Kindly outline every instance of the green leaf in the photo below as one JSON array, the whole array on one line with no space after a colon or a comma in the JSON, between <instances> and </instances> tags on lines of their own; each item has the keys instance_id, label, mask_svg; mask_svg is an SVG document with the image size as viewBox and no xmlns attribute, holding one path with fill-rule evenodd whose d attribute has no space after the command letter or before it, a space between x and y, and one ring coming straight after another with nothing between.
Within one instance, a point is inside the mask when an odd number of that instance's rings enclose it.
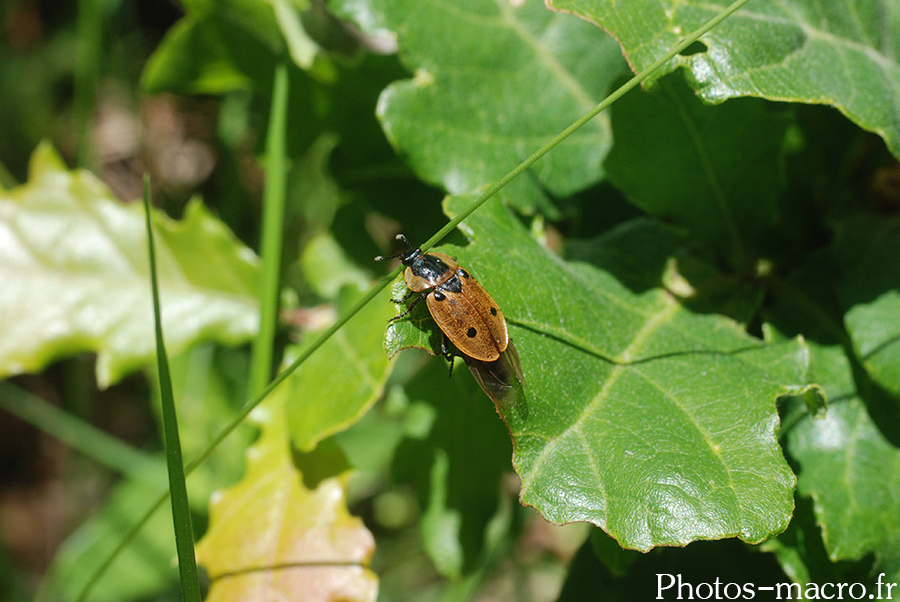
<instances>
[{"instance_id":1,"label":"green leaf","mask_svg":"<svg viewBox=\"0 0 900 602\"><path fill-rule=\"evenodd\" d=\"M300 451L310 451L321 440L351 425L363 415L380 396L390 370L389 361L381 347L384 326L393 311L385 292L367 305L293 373L273 394L275 398L289 400L287 415L293 444ZM359 292L351 285L343 290L340 307L345 310L359 298ZM286 350L285 364L290 364L303 345ZM309 333L308 339L313 340L315 333Z\"/></svg>"},{"instance_id":2,"label":"green leaf","mask_svg":"<svg viewBox=\"0 0 900 602\"><path fill-rule=\"evenodd\" d=\"M508 319L527 380L527 419L513 412L504 416L515 441L515 467L522 479L521 499L552 522L588 521L600 526L626 547L643 550L659 545L682 545L694 540L737 536L749 542L759 542L784 529L791 517L794 480L774 435L779 424L774 401L806 383L807 355L806 347L798 341L764 346L727 317L689 313L662 285L654 250L627 255L619 251L616 234L595 240L597 264L567 263L538 246L500 203L493 201L471 216L460 228L472 242L467 248L445 247L441 250L457 257L496 299ZM657 282L653 287L628 288L616 275L629 274L630 281ZM450 198L446 210L452 215L472 199Z\"/></svg>"},{"instance_id":3,"label":"green leaf","mask_svg":"<svg viewBox=\"0 0 900 602\"><path fill-rule=\"evenodd\" d=\"M858 561L834 561L830 559L824 545L811 500L798 494L794 516L788 529L778 537L767 541L760 545L760 551L770 552L775 555L784 572L792 582L806 587L811 600L815 598L809 584L840 583L862 583L875 585L878 577L872 573L872 562L868 557Z\"/></svg>"},{"instance_id":4,"label":"green leaf","mask_svg":"<svg viewBox=\"0 0 900 602\"><path fill-rule=\"evenodd\" d=\"M900 399L900 318L900 289L894 289L885 292L870 302L856 306L846 313L845 320L846 326L854 341L857 353L865 368L877 382Z\"/></svg>"},{"instance_id":5,"label":"green leaf","mask_svg":"<svg viewBox=\"0 0 900 602\"><path fill-rule=\"evenodd\" d=\"M882 387L900 399L900 261L900 226L895 222L883 219L867 218L847 221L839 231L833 247L833 253L842 277L836 282L838 298L847 311L844 317L845 326L852 340L858 359L873 379Z\"/></svg>"},{"instance_id":6,"label":"green leaf","mask_svg":"<svg viewBox=\"0 0 900 602\"><path fill-rule=\"evenodd\" d=\"M702 50L679 56L658 72L657 78L682 65L689 71L693 87L710 103L740 96L753 96L776 100L831 105L860 126L883 137L895 156L900 156L900 108L895 101L900 79L900 41L894 33L900 29L900 4L873 0L853 0L842 3L811 3L804 0L755 0L701 38ZM613 3L602 0L548 0L553 9L579 14L612 34L620 42L630 65L637 72L651 64L681 39L723 9L729 2L626 0Z\"/></svg>"},{"instance_id":7,"label":"green leaf","mask_svg":"<svg viewBox=\"0 0 900 602\"><path fill-rule=\"evenodd\" d=\"M205 18L215 17L224 22L231 23L255 37L271 49L272 54L279 54L285 46L300 68L309 67L315 50L310 50L311 41L302 31L298 31L300 24L299 16L302 11L309 9L311 3L307 0L217 0L213 3L209 0L185 0L184 4L189 15Z\"/></svg>"},{"instance_id":8,"label":"green leaf","mask_svg":"<svg viewBox=\"0 0 900 602\"><path fill-rule=\"evenodd\" d=\"M607 158L605 166L612 181L631 202L650 214L686 227L695 245L710 246L736 267L747 269L760 249L760 242L776 223L776 199L781 183L781 149L789 120L758 99L743 99L716 106L707 106L700 102L680 78L672 76L661 81L650 92L634 91L621 99L612 109L612 124L616 143Z\"/></svg>"},{"instance_id":9,"label":"green leaf","mask_svg":"<svg viewBox=\"0 0 900 602\"><path fill-rule=\"evenodd\" d=\"M812 498L826 548L832 560L858 559L869 553L875 553L881 568L891 571L894 581L900 574L900 529L895 518L900 512L900 450L888 443L867 414L865 406L858 397L850 397L831 404L824 418L803 420L791 431L788 438L788 450L800 463L798 490L801 494ZM838 349L829 353L841 353Z\"/></svg>"},{"instance_id":10,"label":"green leaf","mask_svg":"<svg viewBox=\"0 0 900 602\"><path fill-rule=\"evenodd\" d=\"M276 62L285 49L297 67L325 79L332 79L332 69L326 62L316 61L321 55L321 49L305 30L302 15L310 6L305 0L229 0L212 4L202 0L187 1L187 14L171 28L149 59L141 77L142 89L151 93L170 91L192 94L219 94L256 87L260 90L270 90L268 83Z\"/></svg>"},{"instance_id":11,"label":"green leaf","mask_svg":"<svg viewBox=\"0 0 900 602\"><path fill-rule=\"evenodd\" d=\"M824 567L820 556L826 555L831 562L859 560L868 554L875 554L877 570L887 572L895 582L900 576L900 532L896 524L900 494L900 449L888 442L871 417L866 404L873 402L871 389L864 398L857 389L857 373L848 354L851 350L839 328L840 311L835 300L829 296L829 288L839 282L833 274L850 275L827 265L820 255L819 260L774 284L769 316L774 328L787 332L802 330L810 337L811 372L809 380L823 386L830 400L827 413L814 416L800 414L786 430L785 447L788 454L799 465L798 494L810 500L824 550L821 554L815 541L819 536L803 534L813 528L805 516L798 517L799 523L776 550L788 570L800 579L835 579L837 567ZM800 512L809 512L800 506Z\"/></svg>"},{"instance_id":12,"label":"green leaf","mask_svg":"<svg viewBox=\"0 0 900 602\"><path fill-rule=\"evenodd\" d=\"M300 260L301 271L308 285L320 296L327 299L337 298L342 288L347 285L359 285L368 282L367 274L350 261L338 243L330 235L322 233L313 235L303 250Z\"/></svg>"},{"instance_id":13,"label":"green leaf","mask_svg":"<svg viewBox=\"0 0 900 602\"><path fill-rule=\"evenodd\" d=\"M198 560L205 566L212 582L207 601L290 598L302 591L304 600L374 601L377 595L377 578L367 567L375 545L372 536L359 519L350 515L346 507L346 478L334 477L323 481L314 489L307 489L293 463L282 400L270 398L254 415L263 424L260 439L249 451L247 473L240 483L216 495L211 506L210 529L197 547Z\"/></svg>"},{"instance_id":14,"label":"green leaf","mask_svg":"<svg viewBox=\"0 0 900 602\"><path fill-rule=\"evenodd\" d=\"M438 449L435 454L430 481L430 497L428 506L422 518L422 527L425 549L440 573L451 579L460 578L464 559L463 551L459 538L462 519L459 510L447 508L447 486L449 467L448 456L444 450Z\"/></svg>"},{"instance_id":15,"label":"green leaf","mask_svg":"<svg viewBox=\"0 0 900 602\"><path fill-rule=\"evenodd\" d=\"M441 355L441 346L443 338L440 330L436 328L427 308L423 302L412 305L414 297L410 297L408 304L397 304L397 317L408 309L411 311L403 319L392 321L388 324L385 333L384 345L391 359L403 349L414 348L423 349L433 355ZM391 300L398 301L404 299L410 292L405 283L403 271L391 286Z\"/></svg>"},{"instance_id":16,"label":"green leaf","mask_svg":"<svg viewBox=\"0 0 900 602\"><path fill-rule=\"evenodd\" d=\"M233 54L256 47L256 42L241 31L212 19L200 19L187 15L171 28L148 61L141 76L141 86L144 91L151 94L166 91L173 91L191 94L219 94L232 91L251 89L252 81L239 67Z\"/></svg>"},{"instance_id":17,"label":"green leaf","mask_svg":"<svg viewBox=\"0 0 900 602\"><path fill-rule=\"evenodd\" d=\"M280 0L219 0L215 1L207 0L185 0L185 8L188 13L204 18L214 16L221 17L223 21L230 22L251 33L261 41L267 44L276 52L283 47L283 41L280 34L274 6ZM291 4L306 6L305 0L292 0Z\"/></svg>"},{"instance_id":18,"label":"green leaf","mask_svg":"<svg viewBox=\"0 0 900 602\"><path fill-rule=\"evenodd\" d=\"M391 84L380 97L378 113L388 137L423 179L439 185L452 193L463 193L502 176L603 98L612 82L624 69L616 42L574 16L551 13L539 2L516 3L469 0L450 4L427 0L412 3L394 0L370 0L366 3L333 2L372 32L390 30L396 34L401 58L416 78ZM601 180L601 162L611 143L607 118L601 115L554 150L533 168L533 179L520 178L511 185L523 207L541 201L541 187L562 196Z\"/></svg>"},{"instance_id":19,"label":"green leaf","mask_svg":"<svg viewBox=\"0 0 900 602\"><path fill-rule=\"evenodd\" d=\"M272 4L280 31L287 45L291 58L296 65L304 69L308 69L312 66L316 56L320 50L318 45L305 30L301 21L299 8L308 8L308 3L304 0L273 0Z\"/></svg>"},{"instance_id":20,"label":"green leaf","mask_svg":"<svg viewBox=\"0 0 900 602\"><path fill-rule=\"evenodd\" d=\"M152 362L155 353L145 236L140 205L119 203L105 187L88 172L66 170L55 152L45 145L34 151L29 182L0 196L0 262L4 285L0 294L0 311L6 325L0 336L0 376L37 371L56 358L87 351L97 352L97 379L104 388L134 369ZM159 270L164 322L169 348L173 355L204 339L230 344L246 341L256 329L258 318L255 297L256 261L251 251L239 243L219 221L210 216L199 201L190 202L181 221L175 222L159 213L153 213L158 238Z\"/></svg>"}]
</instances>

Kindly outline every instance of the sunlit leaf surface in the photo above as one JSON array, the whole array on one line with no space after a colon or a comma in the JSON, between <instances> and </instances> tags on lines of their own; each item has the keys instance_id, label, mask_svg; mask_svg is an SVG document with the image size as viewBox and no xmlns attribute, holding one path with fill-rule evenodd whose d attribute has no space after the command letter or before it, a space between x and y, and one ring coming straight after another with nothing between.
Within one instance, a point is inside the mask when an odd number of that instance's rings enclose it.
<instances>
[{"instance_id":1,"label":"sunlit leaf surface","mask_svg":"<svg viewBox=\"0 0 900 602\"><path fill-rule=\"evenodd\" d=\"M565 262L537 245L499 202L491 202L463 223L462 229L473 242L470 248L441 247L443 251L457 256L492 294L506 314L527 381L527 419L515 411L503 414L515 442L514 464L522 480L522 500L553 522L590 521L602 527L626 547L641 549L735 536L755 543L783 530L791 516L794 479L775 437L778 424L774 401L804 384L808 351L799 340L768 346L748 336L739 325L724 317L691 313L662 284L673 278L664 229L648 222L633 222L582 248L582 262ZM389 331L389 348L422 344L429 327L426 315ZM664 246L623 253L630 236L639 236L654 233ZM447 209L452 214L471 199L453 198Z\"/></svg>"},{"instance_id":2,"label":"sunlit leaf surface","mask_svg":"<svg viewBox=\"0 0 900 602\"><path fill-rule=\"evenodd\" d=\"M364 2L332 2L371 31L392 31L398 38L401 59L416 77L390 85L380 97L378 113L388 137L424 180L437 183L452 193L463 193L500 177L601 100L623 67L620 50L612 39L576 17L549 12L541 2L495 2L491 0L470 0L463 2L373 0ZM555 194L569 194L601 179L601 162L610 145L608 118L601 115L558 147L533 169L533 178L521 178L511 184L521 206L537 200L543 187Z\"/></svg>"},{"instance_id":3,"label":"sunlit leaf surface","mask_svg":"<svg viewBox=\"0 0 900 602\"><path fill-rule=\"evenodd\" d=\"M29 181L20 187L0 193L0 312L0 376L37 371L56 358L87 351L97 352L97 377L102 387L114 382L128 372L153 361L155 350L143 208L138 204L123 204L91 174L80 170L68 171L50 146L40 146L32 158ZM169 353L175 354L204 339L233 344L247 340L257 328L258 312L255 297L256 257L196 200L189 204L180 222L155 213L158 262L163 324Z\"/></svg>"},{"instance_id":4,"label":"sunlit leaf surface","mask_svg":"<svg viewBox=\"0 0 900 602\"><path fill-rule=\"evenodd\" d=\"M708 101L717 102L740 96L755 96L773 100L830 105L841 111L858 125L883 137L895 156L900 156L900 106L896 101L900 75L900 3L871 0L852 0L840 3L799 0L753 0L700 39L700 43L669 63L668 71L685 65L699 93ZM685 36L715 16L732 2L629 0L610 2L603 0L550 0L548 4L556 10L575 13L593 22L619 40L632 68L637 72L651 64ZM663 68L654 77L666 74Z\"/></svg>"}]
</instances>

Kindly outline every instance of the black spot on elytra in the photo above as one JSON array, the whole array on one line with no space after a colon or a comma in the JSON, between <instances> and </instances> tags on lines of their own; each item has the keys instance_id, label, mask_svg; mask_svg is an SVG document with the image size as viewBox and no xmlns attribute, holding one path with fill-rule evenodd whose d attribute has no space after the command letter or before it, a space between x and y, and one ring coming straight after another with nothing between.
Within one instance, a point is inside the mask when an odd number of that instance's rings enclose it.
<instances>
[{"instance_id":1,"label":"black spot on elytra","mask_svg":"<svg viewBox=\"0 0 900 602\"><path fill-rule=\"evenodd\" d=\"M491 307L490 312L492 316L497 316L498 313L497 308L493 307Z\"/></svg>"},{"instance_id":2,"label":"black spot on elytra","mask_svg":"<svg viewBox=\"0 0 900 602\"><path fill-rule=\"evenodd\" d=\"M466 334L469 338L473 338L477 335L477 330L473 327L471 327L467 330Z\"/></svg>"},{"instance_id":3,"label":"black spot on elytra","mask_svg":"<svg viewBox=\"0 0 900 602\"><path fill-rule=\"evenodd\" d=\"M445 296L445 295L438 291L434 291L433 295L436 301L444 301L446 297Z\"/></svg>"}]
</instances>

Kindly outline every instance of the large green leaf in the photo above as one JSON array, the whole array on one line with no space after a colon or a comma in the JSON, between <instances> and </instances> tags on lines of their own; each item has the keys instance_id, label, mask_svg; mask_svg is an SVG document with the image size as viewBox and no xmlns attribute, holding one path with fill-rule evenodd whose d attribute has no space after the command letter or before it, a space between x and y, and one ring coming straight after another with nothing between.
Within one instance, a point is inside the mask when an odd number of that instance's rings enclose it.
<instances>
[{"instance_id":1,"label":"large green leaf","mask_svg":"<svg viewBox=\"0 0 900 602\"><path fill-rule=\"evenodd\" d=\"M776 224L776 198L781 182L781 149L789 120L758 99L743 99L716 106L703 105L679 77L672 76L662 81L649 92L636 90L622 98L612 109L612 124L616 143L610 152L605 165L611 180L632 202L648 213L688 227L695 245L710 246L730 261L733 266L746 268L758 254L761 240Z\"/></svg>"},{"instance_id":2,"label":"large green leaf","mask_svg":"<svg viewBox=\"0 0 900 602\"><path fill-rule=\"evenodd\" d=\"M119 203L99 181L87 172L66 170L57 154L47 145L39 147L33 156L28 184L0 194L0 311L4 326L0 335L0 376L37 371L55 358L91 350L98 354L97 375L100 386L108 386L128 372L154 360L155 350L143 211L139 205ZM183 220L176 222L154 212L158 244L158 258L163 318L167 347L174 355L202 339L232 344L247 340L257 328L258 317L255 297L256 257L196 200L187 207Z\"/></svg>"},{"instance_id":3,"label":"large green leaf","mask_svg":"<svg viewBox=\"0 0 900 602\"><path fill-rule=\"evenodd\" d=\"M812 496L815 504L826 545L833 559L857 559L868 553L875 552L890 559L894 571L900 571L900 565L894 563L900 558L900 529L895 519L900 513L900 452L885 440L867 414L864 406L859 399L847 399L832 405L823 420L806 420L790 434L790 452L801 460L799 487L800 494Z\"/></svg>"},{"instance_id":4,"label":"large green leaf","mask_svg":"<svg viewBox=\"0 0 900 602\"><path fill-rule=\"evenodd\" d=\"M900 73L900 3L875 0L852 0L840 3L799 0L754 0L701 38L703 50L674 58L657 76L684 65L702 97L712 103L739 96L754 96L775 100L832 105L862 127L883 137L894 154L900 157L900 106L897 102ZM633 0L548 0L548 4L558 10L575 13L599 25L619 40L633 70L644 69L683 38L722 10L729 2Z\"/></svg>"},{"instance_id":5,"label":"large green leaf","mask_svg":"<svg viewBox=\"0 0 900 602\"><path fill-rule=\"evenodd\" d=\"M371 31L389 30L396 35L401 58L416 77L387 87L380 100L378 114L389 137L422 178L455 193L463 193L502 176L600 100L624 67L614 41L578 18L550 12L539 2L498 2L478 0L450 3L434 1L371 0L350 3L343 0L331 2ZM601 162L610 145L608 119L602 115L562 144L533 168L534 179L520 178L512 184L523 204L541 194L537 185L564 196L601 179Z\"/></svg>"},{"instance_id":6,"label":"large green leaf","mask_svg":"<svg viewBox=\"0 0 900 602\"><path fill-rule=\"evenodd\" d=\"M774 400L806 383L807 350L799 341L764 346L727 317L690 313L664 285L677 279L670 261L660 261L660 247L624 254L619 248L635 231L656 229L663 250L667 239L659 226L639 221L594 242L593 264L562 261L539 246L499 202L491 202L460 226L473 243L466 248L447 247L492 293L507 316L527 380L527 413L505 413L515 444L514 464L522 479L522 502L535 506L550 522L589 521L601 526L625 547L645 550L658 545L685 544L693 540L738 536L748 542L759 542L784 529L791 517L794 480L775 438L778 422ZM446 206L452 215L471 199L454 198ZM410 345L423 343L411 336Z\"/></svg>"}]
</instances>

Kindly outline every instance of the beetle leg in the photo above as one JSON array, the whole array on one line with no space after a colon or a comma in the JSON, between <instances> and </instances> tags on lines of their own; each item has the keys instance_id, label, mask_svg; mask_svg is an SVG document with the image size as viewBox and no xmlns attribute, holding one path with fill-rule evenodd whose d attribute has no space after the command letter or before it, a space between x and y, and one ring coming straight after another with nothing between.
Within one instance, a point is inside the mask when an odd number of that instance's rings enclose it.
<instances>
[{"instance_id":1,"label":"beetle leg","mask_svg":"<svg viewBox=\"0 0 900 602\"><path fill-rule=\"evenodd\" d=\"M409 306L405 311L392 318L387 322L391 323L394 322L404 317L410 313L417 303L427 296L431 291L427 291L427 292L420 294ZM407 299L415 292L411 290L405 299L399 302L392 299L393 303L401 303Z\"/></svg>"},{"instance_id":2,"label":"beetle leg","mask_svg":"<svg viewBox=\"0 0 900 602\"><path fill-rule=\"evenodd\" d=\"M455 355L451 352L448 346L448 339L445 333L442 337L441 349L441 353L444 358L449 362L449 367L448 378L452 377L452 373L453 369Z\"/></svg>"}]
</instances>

